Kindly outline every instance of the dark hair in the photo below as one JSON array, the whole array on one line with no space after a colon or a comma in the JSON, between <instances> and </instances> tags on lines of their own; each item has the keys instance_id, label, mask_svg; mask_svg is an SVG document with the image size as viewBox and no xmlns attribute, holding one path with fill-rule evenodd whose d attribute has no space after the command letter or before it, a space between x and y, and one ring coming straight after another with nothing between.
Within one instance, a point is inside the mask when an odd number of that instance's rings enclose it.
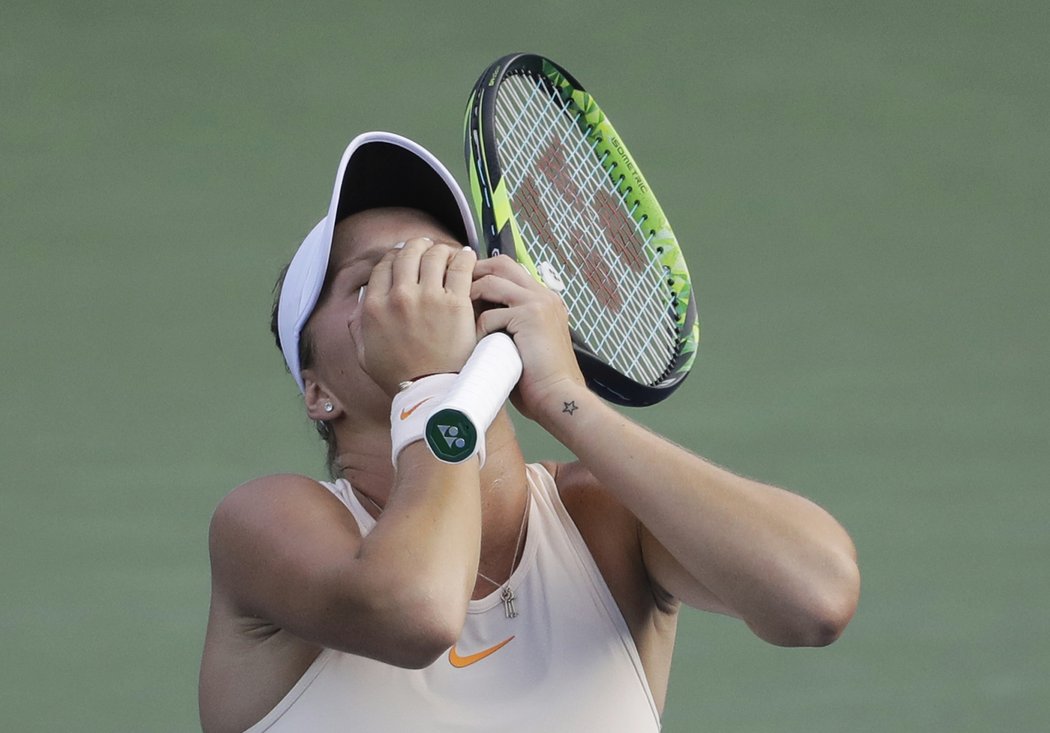
<instances>
[{"instance_id":1,"label":"dark hair","mask_svg":"<svg viewBox=\"0 0 1050 733\"><path fill-rule=\"evenodd\" d=\"M326 444L326 462L328 474L333 480L339 478L339 468L337 464L337 448L334 432L329 424L322 420L314 421L314 427ZM283 355L283 346L280 339L278 320L280 294L290 263L282 268L273 290L273 301L271 314L270 329L278 349ZM307 328L305 325L299 337L299 359L301 371L312 366L314 359L314 352L312 342Z\"/></svg>"}]
</instances>

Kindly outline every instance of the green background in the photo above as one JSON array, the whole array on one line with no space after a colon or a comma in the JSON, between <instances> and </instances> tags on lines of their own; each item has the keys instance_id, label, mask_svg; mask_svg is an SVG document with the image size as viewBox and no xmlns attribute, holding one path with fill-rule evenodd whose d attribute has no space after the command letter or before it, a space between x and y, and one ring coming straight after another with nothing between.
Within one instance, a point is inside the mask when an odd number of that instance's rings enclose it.
<instances>
[{"instance_id":1,"label":"green background","mask_svg":"<svg viewBox=\"0 0 1050 733\"><path fill-rule=\"evenodd\" d=\"M339 155L353 134L391 128L430 146L464 180L460 138L464 101L475 78L493 58L515 49L546 53L574 72L601 101L644 169L685 247L699 288L704 333L696 369L675 398L634 417L734 470L795 489L828 507L852 532L860 553L864 587L859 611L842 639L825 650L784 650L763 644L736 621L690 612L683 617L665 718L666 731L1037 731L1050 721L1050 577L1047 298L1050 170L1050 15L1046 2L567 2L495 3L7 2L0 13L0 275L2 406L0 426L0 729L16 731L184 731L196 728L196 674L208 603L207 524L216 502L237 483L273 471L322 472L322 455L267 331L270 290L277 271L325 209ZM530 456L563 455L558 445L518 420Z\"/></svg>"}]
</instances>

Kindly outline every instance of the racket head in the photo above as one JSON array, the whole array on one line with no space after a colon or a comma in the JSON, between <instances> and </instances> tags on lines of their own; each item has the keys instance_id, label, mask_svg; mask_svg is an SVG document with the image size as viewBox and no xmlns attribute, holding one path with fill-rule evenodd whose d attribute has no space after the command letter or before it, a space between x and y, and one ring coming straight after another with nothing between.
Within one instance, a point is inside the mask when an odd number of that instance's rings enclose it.
<instances>
[{"instance_id":1,"label":"racket head","mask_svg":"<svg viewBox=\"0 0 1050 733\"><path fill-rule=\"evenodd\" d=\"M651 405L669 396L683 381L693 365L700 335L695 296L682 251L650 186L603 111L575 77L554 62L537 54L514 53L497 60L477 79L468 101L465 122L465 149L470 189L489 257L505 253L520 262L539 282L560 291L566 304L576 356L590 388L610 402L631 406ZM579 248L585 240L594 247L585 253Z\"/></svg>"}]
</instances>

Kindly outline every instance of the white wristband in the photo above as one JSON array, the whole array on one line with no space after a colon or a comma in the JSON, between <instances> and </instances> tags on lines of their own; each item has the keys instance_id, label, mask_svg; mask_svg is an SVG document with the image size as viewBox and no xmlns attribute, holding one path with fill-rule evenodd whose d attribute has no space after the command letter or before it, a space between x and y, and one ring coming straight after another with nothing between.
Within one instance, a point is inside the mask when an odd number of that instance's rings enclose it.
<instances>
[{"instance_id":1,"label":"white wristband","mask_svg":"<svg viewBox=\"0 0 1050 733\"><path fill-rule=\"evenodd\" d=\"M392 463L396 467L399 454L408 445L413 442L423 440L427 422L434 409L440 405L458 377L457 373L443 373L420 378L398 393L392 400L390 417L392 450L391 457ZM484 444L481 440L479 454L482 466L484 463Z\"/></svg>"}]
</instances>

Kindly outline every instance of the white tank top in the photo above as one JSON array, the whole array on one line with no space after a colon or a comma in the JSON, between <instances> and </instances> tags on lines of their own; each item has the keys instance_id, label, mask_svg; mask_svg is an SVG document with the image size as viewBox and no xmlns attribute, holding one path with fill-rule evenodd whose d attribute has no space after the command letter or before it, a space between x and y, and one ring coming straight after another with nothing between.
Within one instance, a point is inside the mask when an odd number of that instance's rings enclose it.
<instances>
[{"instance_id":1,"label":"white tank top","mask_svg":"<svg viewBox=\"0 0 1050 733\"><path fill-rule=\"evenodd\" d=\"M424 670L409 670L326 648L278 705L246 733L321 733L351 731L465 731L606 733L659 731L659 715L630 632L583 539L561 501L553 477L539 465L529 465L526 473L532 499L526 540L521 562L509 580L519 616L507 619L499 591L470 602L464 630L453 649ZM342 478L334 484L324 484L352 511L364 536L376 524Z\"/></svg>"}]
</instances>

